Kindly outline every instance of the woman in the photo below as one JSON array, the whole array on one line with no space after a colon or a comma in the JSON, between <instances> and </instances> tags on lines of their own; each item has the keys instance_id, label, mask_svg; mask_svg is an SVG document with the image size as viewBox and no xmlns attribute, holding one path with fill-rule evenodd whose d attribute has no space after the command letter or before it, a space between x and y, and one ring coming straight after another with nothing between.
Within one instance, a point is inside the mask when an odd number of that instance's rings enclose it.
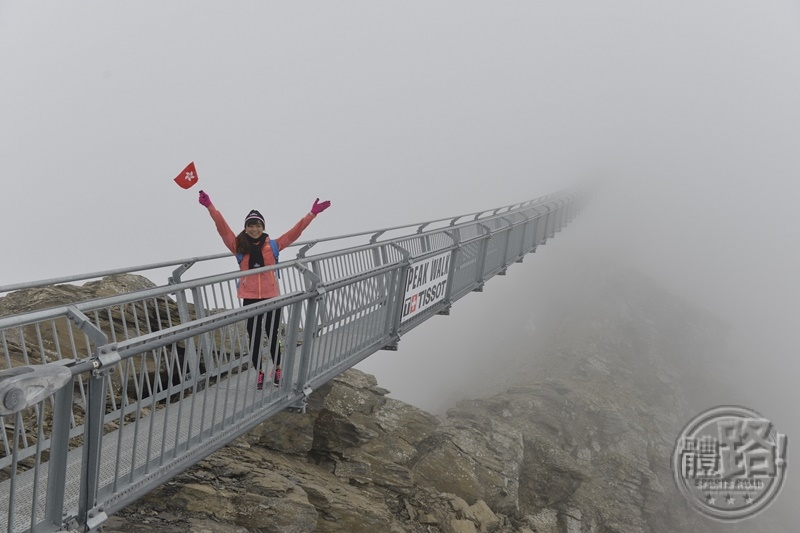
<instances>
[{"instance_id":1,"label":"woman","mask_svg":"<svg viewBox=\"0 0 800 533\"><path fill-rule=\"evenodd\" d=\"M317 198L308 214L303 217L295 226L272 242L265 231L265 219L258 210L253 210L245 217L244 230L237 235L232 231L220 212L214 207L208 195L202 189L199 193L199 203L207 208L226 247L236 256L242 271L276 264L276 251L286 248L298 239L304 230L316 216L330 206L330 201L319 202ZM259 369L256 388L263 389L264 373L259 367L262 330L262 323L266 319L270 355L275 367L273 375L273 386L279 386L281 375L281 351L278 339L280 320L280 309L247 319L247 325L253 368ZM251 305L279 295L279 289L274 270L243 277L238 286L238 295L244 305Z\"/></svg>"}]
</instances>

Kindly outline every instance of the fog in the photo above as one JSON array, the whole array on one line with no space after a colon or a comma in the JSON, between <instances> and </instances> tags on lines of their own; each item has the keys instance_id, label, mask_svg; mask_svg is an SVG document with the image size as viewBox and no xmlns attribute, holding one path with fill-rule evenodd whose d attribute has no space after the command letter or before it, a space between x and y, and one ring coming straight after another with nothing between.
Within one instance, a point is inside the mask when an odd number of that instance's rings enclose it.
<instances>
[{"instance_id":1,"label":"fog","mask_svg":"<svg viewBox=\"0 0 800 533\"><path fill-rule=\"evenodd\" d=\"M603 258L637 269L671 291L730 320L735 357L745 370L723 400L757 409L792 439L800 435L797 401L800 246L797 238L800 158L800 6L797 1L738 0L559 2L324 2L302 3L254 2L30 2L0 1L0 221L5 259L0 265L0 285L224 251L207 214L196 202L197 189L204 188L234 227L251 208L260 209L275 234L291 227L319 196L334 203L304 234L304 238L323 237L467 213L535 198L588 178L603 178L606 186L593 205L546 246L456 305L451 316L432 319L403 338L397 353L381 352L363 363L395 397L432 409L486 369L504 338L531 329L532 306L543 304L549 280L569 275L572 261ZM190 160L196 163L201 185L186 192L171 180Z\"/></svg>"}]
</instances>

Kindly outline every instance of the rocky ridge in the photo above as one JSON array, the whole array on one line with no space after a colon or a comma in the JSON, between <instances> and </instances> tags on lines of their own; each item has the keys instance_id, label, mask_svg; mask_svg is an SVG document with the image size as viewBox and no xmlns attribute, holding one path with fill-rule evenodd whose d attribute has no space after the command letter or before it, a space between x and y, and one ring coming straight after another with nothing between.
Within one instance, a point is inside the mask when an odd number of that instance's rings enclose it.
<instances>
[{"instance_id":1,"label":"rocky ridge","mask_svg":"<svg viewBox=\"0 0 800 533\"><path fill-rule=\"evenodd\" d=\"M631 273L602 269L587 277L575 292L581 296L564 303L545 349L519 358L498 381L507 383L502 392L460 402L441 417L391 398L374 377L353 368L312 394L308 413L282 412L115 515L103 527L107 533L150 531L166 533L193 532L294 532L607 533L753 531L754 522L722 526L697 514L674 486L669 457L683 424L696 414L698 398L691 377L710 363L711 354L723 351L724 323L656 289L649 281ZM773 520L758 518L756 531L786 531Z\"/></svg>"}]
</instances>

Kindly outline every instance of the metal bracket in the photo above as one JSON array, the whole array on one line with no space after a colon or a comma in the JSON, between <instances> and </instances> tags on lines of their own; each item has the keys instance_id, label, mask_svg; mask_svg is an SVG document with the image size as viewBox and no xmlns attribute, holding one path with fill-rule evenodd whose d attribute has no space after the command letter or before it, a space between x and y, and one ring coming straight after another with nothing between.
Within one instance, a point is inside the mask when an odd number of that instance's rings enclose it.
<instances>
[{"instance_id":1,"label":"metal bracket","mask_svg":"<svg viewBox=\"0 0 800 533\"><path fill-rule=\"evenodd\" d=\"M72 516L63 520L61 529L58 530L59 533L63 532L72 533L79 533L79 525L76 518ZM66 515L66 511L64 514Z\"/></svg>"},{"instance_id":2,"label":"metal bracket","mask_svg":"<svg viewBox=\"0 0 800 533\"><path fill-rule=\"evenodd\" d=\"M184 273L192 266L197 262L195 261L190 261L183 264L173 271L172 275L168 279L168 284L176 284L181 282L181 277L183 273Z\"/></svg>"},{"instance_id":3,"label":"metal bracket","mask_svg":"<svg viewBox=\"0 0 800 533\"><path fill-rule=\"evenodd\" d=\"M313 390L310 386L306 385L302 390L303 396L298 402L294 404L289 407L291 410L295 411L295 410L303 414L307 412L308 401L309 397Z\"/></svg>"},{"instance_id":4,"label":"metal bracket","mask_svg":"<svg viewBox=\"0 0 800 533\"><path fill-rule=\"evenodd\" d=\"M394 242L389 243L400 252L403 257L404 261L408 263L410 258L411 254L408 250L402 247L396 243Z\"/></svg>"},{"instance_id":5,"label":"metal bracket","mask_svg":"<svg viewBox=\"0 0 800 533\"><path fill-rule=\"evenodd\" d=\"M472 292L483 292L483 284L480 284L480 285L473 289L472 288Z\"/></svg>"},{"instance_id":6,"label":"metal bracket","mask_svg":"<svg viewBox=\"0 0 800 533\"><path fill-rule=\"evenodd\" d=\"M310 287L307 287L306 291L314 291L321 282L321 278L303 263L299 261L295 262L295 267L299 269L305 280Z\"/></svg>"},{"instance_id":7,"label":"metal bracket","mask_svg":"<svg viewBox=\"0 0 800 533\"><path fill-rule=\"evenodd\" d=\"M121 361L121 357L116 350L117 343L101 347L98 352L97 359L100 365L96 369L112 367L117 363Z\"/></svg>"},{"instance_id":8,"label":"metal bracket","mask_svg":"<svg viewBox=\"0 0 800 533\"><path fill-rule=\"evenodd\" d=\"M319 241L314 241L307 244L300 249L296 257L299 259L304 258L307 251L315 245Z\"/></svg>"},{"instance_id":9,"label":"metal bracket","mask_svg":"<svg viewBox=\"0 0 800 533\"><path fill-rule=\"evenodd\" d=\"M97 346L103 346L108 344L108 338L100 329L91 322L89 318L74 306L69 306L66 313L68 318L82 331L84 331L95 344Z\"/></svg>"},{"instance_id":10,"label":"metal bracket","mask_svg":"<svg viewBox=\"0 0 800 533\"><path fill-rule=\"evenodd\" d=\"M393 351L398 351L398 345L400 340L399 337L397 337L379 349L382 349L380 350Z\"/></svg>"},{"instance_id":11,"label":"metal bracket","mask_svg":"<svg viewBox=\"0 0 800 533\"><path fill-rule=\"evenodd\" d=\"M89 510L86 526L87 533L98 532L103 524L108 520L108 516L101 506L100 508Z\"/></svg>"},{"instance_id":12,"label":"metal bracket","mask_svg":"<svg viewBox=\"0 0 800 533\"><path fill-rule=\"evenodd\" d=\"M456 232L449 230L445 230L444 233L451 238L455 246L455 249L458 250L462 249L462 244L460 238L454 234Z\"/></svg>"},{"instance_id":13,"label":"metal bracket","mask_svg":"<svg viewBox=\"0 0 800 533\"><path fill-rule=\"evenodd\" d=\"M372 236L369 241L370 244L375 244L380 236L384 234L386 230L381 230L372 235Z\"/></svg>"},{"instance_id":14,"label":"metal bracket","mask_svg":"<svg viewBox=\"0 0 800 533\"><path fill-rule=\"evenodd\" d=\"M316 297L317 301L321 301L324 299L324 295L328 292L326 288L324 287L317 287L316 289L317 295Z\"/></svg>"}]
</instances>

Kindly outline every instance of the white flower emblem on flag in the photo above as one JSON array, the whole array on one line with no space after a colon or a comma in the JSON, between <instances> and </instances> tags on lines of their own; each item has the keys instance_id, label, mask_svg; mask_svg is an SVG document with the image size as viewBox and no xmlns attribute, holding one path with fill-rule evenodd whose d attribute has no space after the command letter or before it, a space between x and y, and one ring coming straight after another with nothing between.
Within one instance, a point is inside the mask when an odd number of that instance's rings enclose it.
<instances>
[{"instance_id":1,"label":"white flower emblem on flag","mask_svg":"<svg viewBox=\"0 0 800 533\"><path fill-rule=\"evenodd\" d=\"M193 161L173 180L181 187L187 189L194 185L198 181L199 181Z\"/></svg>"}]
</instances>

